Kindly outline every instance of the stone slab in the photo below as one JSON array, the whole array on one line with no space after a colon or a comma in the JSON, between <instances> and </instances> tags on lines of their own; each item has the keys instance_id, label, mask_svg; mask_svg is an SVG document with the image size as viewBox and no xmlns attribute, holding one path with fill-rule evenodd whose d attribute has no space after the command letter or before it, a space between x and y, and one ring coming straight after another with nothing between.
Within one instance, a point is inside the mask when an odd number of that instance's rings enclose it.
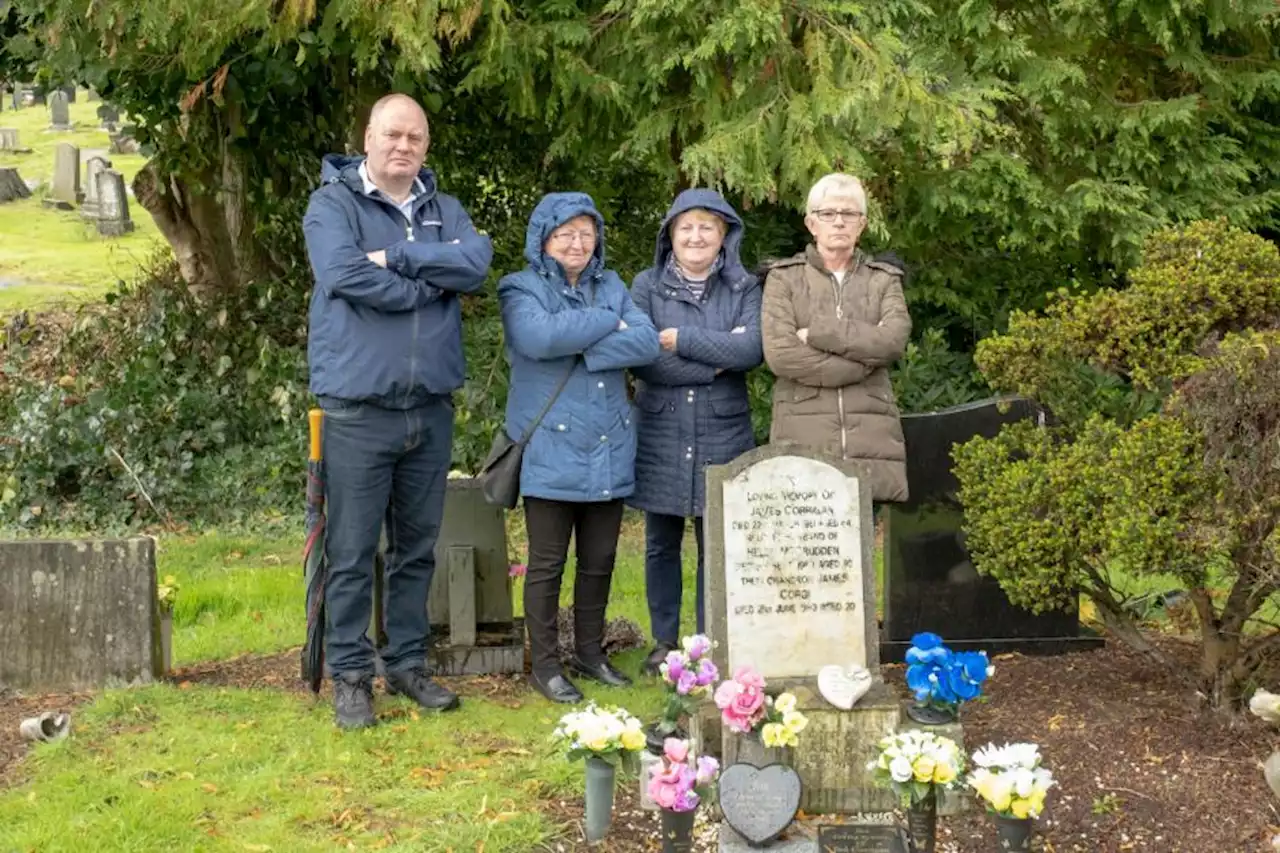
<instances>
[{"instance_id":1,"label":"stone slab","mask_svg":"<svg viewBox=\"0 0 1280 853\"><path fill-rule=\"evenodd\" d=\"M816 835L799 828L794 822L785 837L775 840L764 847L756 847L751 845L727 824L722 822L719 831L719 852L724 853L757 853L761 850L766 850L770 853L818 853Z\"/></svg>"},{"instance_id":2,"label":"stone slab","mask_svg":"<svg viewBox=\"0 0 1280 853\"><path fill-rule=\"evenodd\" d=\"M159 609L156 597L155 543L149 536L128 539L11 541L0 543L0 636L0 682L19 689L60 690L91 689L119 683L150 683L160 672L162 658Z\"/></svg>"}]
</instances>

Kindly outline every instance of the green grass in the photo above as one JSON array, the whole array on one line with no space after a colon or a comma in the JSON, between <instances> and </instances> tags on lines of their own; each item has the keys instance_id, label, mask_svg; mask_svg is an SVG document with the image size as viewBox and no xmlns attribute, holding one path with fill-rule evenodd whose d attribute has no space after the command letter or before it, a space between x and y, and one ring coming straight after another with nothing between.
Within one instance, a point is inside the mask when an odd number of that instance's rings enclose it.
<instances>
[{"instance_id":1,"label":"green grass","mask_svg":"<svg viewBox=\"0 0 1280 853\"><path fill-rule=\"evenodd\" d=\"M41 205L44 189L30 199L0 205L0 234L4 235L4 248L0 255L0 313L96 299L122 279L130 279L143 260L165 244L149 215L136 202L129 205L136 231L121 238L104 238L76 211L48 210ZM36 106L0 113L0 126L18 128L21 145L33 149L29 154L0 153L0 167L17 167L23 179L38 179L48 185L52 178L54 150L59 142L70 142L81 147L82 170L88 149L102 151L129 182L146 161L141 155L106 155L109 143L108 133L98 128L97 103L87 103L83 96L70 106L74 131L57 133L48 131L48 107Z\"/></svg>"}]
</instances>

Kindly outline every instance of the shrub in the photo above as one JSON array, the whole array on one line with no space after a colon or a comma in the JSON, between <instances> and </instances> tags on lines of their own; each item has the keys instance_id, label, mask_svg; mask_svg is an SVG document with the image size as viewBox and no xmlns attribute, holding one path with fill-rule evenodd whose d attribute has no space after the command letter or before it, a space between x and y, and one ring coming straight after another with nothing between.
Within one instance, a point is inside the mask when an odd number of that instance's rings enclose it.
<instances>
[{"instance_id":1,"label":"shrub","mask_svg":"<svg viewBox=\"0 0 1280 853\"><path fill-rule=\"evenodd\" d=\"M1159 652L1140 632L1118 581L1124 576L1164 576L1185 588L1198 617L1202 654L1197 686L1213 705L1237 703L1264 654L1280 645L1280 632L1260 629L1258 614L1280 588L1280 252L1263 240L1213 221L1156 234L1126 290L1063 297L1041 317L1017 315L1008 333L980 344L977 361L997 390L1029 394L1062 416L1062 425L1048 430L1014 424L992 439L976 439L955 450L970 546L978 571L996 577L1013 601L1039 611L1071 604L1077 591L1091 598L1104 621L1118 638L1159 658Z\"/></svg>"}]
</instances>

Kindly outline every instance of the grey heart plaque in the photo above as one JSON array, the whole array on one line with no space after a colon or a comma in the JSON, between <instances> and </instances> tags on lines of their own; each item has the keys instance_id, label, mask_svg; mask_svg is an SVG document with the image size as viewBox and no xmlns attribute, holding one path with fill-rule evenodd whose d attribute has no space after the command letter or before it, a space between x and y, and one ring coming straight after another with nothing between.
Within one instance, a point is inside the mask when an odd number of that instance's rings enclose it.
<instances>
[{"instance_id":1,"label":"grey heart plaque","mask_svg":"<svg viewBox=\"0 0 1280 853\"><path fill-rule=\"evenodd\" d=\"M760 846L778 837L792 822L798 810L801 797L801 779L794 769L780 764L771 764L762 768L746 763L734 763L722 772L719 782L719 803L726 822L752 846Z\"/></svg>"}]
</instances>

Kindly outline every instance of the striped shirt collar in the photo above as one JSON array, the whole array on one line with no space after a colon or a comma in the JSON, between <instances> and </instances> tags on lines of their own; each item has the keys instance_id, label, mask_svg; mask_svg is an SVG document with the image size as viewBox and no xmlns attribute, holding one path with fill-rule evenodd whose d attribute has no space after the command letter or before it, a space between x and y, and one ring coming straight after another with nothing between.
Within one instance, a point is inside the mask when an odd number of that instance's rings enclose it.
<instances>
[{"instance_id":1,"label":"striped shirt collar","mask_svg":"<svg viewBox=\"0 0 1280 853\"><path fill-rule=\"evenodd\" d=\"M426 192L426 188L420 177L415 177L413 186L409 196L403 203L397 202L377 187L370 178L367 168L367 161L362 161L358 167L358 173L362 181L365 194L369 196L380 196L398 207L410 205Z\"/></svg>"}]
</instances>

